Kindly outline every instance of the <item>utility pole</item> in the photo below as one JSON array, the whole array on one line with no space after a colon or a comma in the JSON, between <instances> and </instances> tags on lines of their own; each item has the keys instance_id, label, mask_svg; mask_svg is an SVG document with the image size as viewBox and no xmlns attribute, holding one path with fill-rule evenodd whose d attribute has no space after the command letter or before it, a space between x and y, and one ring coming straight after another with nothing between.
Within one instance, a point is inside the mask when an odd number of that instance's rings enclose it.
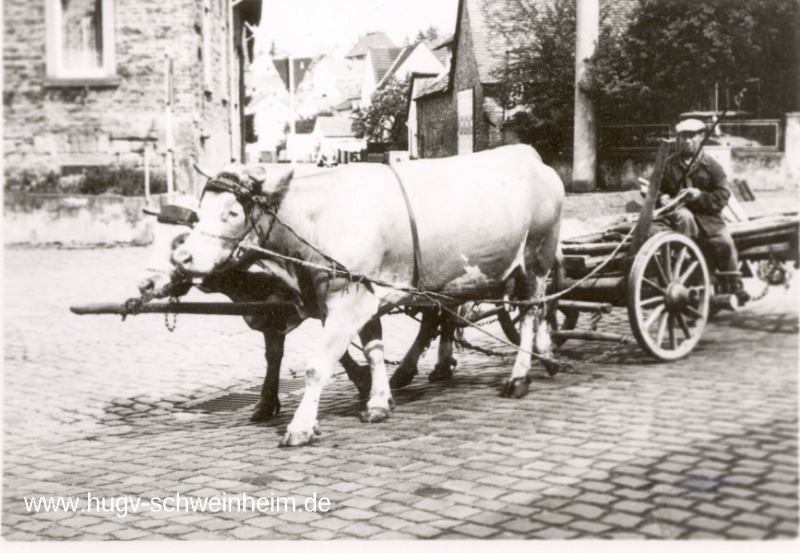
<instances>
[{"instance_id":1,"label":"utility pole","mask_svg":"<svg viewBox=\"0 0 800 553\"><path fill-rule=\"evenodd\" d=\"M293 59L290 53L288 56L288 80L290 104L290 135L287 144L289 151L290 162L293 168L296 164L296 154L295 149L296 134L295 115L294 92L294 78Z\"/></svg>"},{"instance_id":2,"label":"utility pole","mask_svg":"<svg viewBox=\"0 0 800 553\"><path fill-rule=\"evenodd\" d=\"M165 81L166 87L165 91L166 101L165 117L166 167L168 201L172 202L174 194L174 159L173 118L174 92L174 79L173 60L170 54L166 54L165 59Z\"/></svg>"},{"instance_id":3,"label":"utility pole","mask_svg":"<svg viewBox=\"0 0 800 553\"><path fill-rule=\"evenodd\" d=\"M576 0L576 14L577 18L576 45L575 98L573 171L572 182L574 191L590 191L596 189L597 145L596 121L593 102L581 89L579 84L586 74L586 60L594 54L599 34L599 0Z\"/></svg>"}]
</instances>

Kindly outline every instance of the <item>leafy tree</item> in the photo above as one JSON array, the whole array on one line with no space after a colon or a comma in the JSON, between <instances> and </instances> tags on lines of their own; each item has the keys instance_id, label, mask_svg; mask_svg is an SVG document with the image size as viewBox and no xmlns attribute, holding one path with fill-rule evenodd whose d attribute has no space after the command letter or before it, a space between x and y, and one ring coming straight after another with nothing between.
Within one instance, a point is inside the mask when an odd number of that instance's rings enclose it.
<instances>
[{"instance_id":1,"label":"leafy tree","mask_svg":"<svg viewBox=\"0 0 800 553\"><path fill-rule=\"evenodd\" d=\"M352 129L358 138L365 138L371 142L384 142L390 144L391 148L401 150L407 149L407 101L410 85L410 80L399 81L392 77L384 86L374 92L371 98L371 105L367 108L355 110L351 116L353 120Z\"/></svg>"},{"instance_id":2,"label":"leafy tree","mask_svg":"<svg viewBox=\"0 0 800 553\"><path fill-rule=\"evenodd\" d=\"M506 2L486 3L484 16L491 29L502 35L508 45L505 62L493 75L501 82L499 89L500 95L508 108L523 107L527 113L514 117L510 124L523 142L531 143L547 158L569 144L563 143L568 136L563 130L573 125L574 112L575 45L576 21L574 0L556 0L546 4L530 0L507 0Z\"/></svg>"},{"instance_id":3,"label":"leafy tree","mask_svg":"<svg viewBox=\"0 0 800 553\"><path fill-rule=\"evenodd\" d=\"M324 116L329 116L333 115L333 112L329 110L324 110L312 116L295 120L295 132L298 134L308 134L312 133L316 124L317 117ZM290 132L290 125L288 122L284 127L284 133L287 134Z\"/></svg>"},{"instance_id":4,"label":"leafy tree","mask_svg":"<svg viewBox=\"0 0 800 553\"><path fill-rule=\"evenodd\" d=\"M416 42L434 42L439 39L440 35L440 31L438 27L432 25L426 30L419 30L416 37Z\"/></svg>"},{"instance_id":5,"label":"leafy tree","mask_svg":"<svg viewBox=\"0 0 800 553\"><path fill-rule=\"evenodd\" d=\"M615 35L608 31L603 32L583 86L594 99L600 122L643 122L674 121L680 113L693 109L707 107L716 84L722 89L721 107L737 107L726 102L726 91L736 93L745 88L742 107L761 117L777 116L800 107L797 91L800 87L800 4L795 0L656 0L642 0L634 10L632 23L625 34Z\"/></svg>"}]
</instances>

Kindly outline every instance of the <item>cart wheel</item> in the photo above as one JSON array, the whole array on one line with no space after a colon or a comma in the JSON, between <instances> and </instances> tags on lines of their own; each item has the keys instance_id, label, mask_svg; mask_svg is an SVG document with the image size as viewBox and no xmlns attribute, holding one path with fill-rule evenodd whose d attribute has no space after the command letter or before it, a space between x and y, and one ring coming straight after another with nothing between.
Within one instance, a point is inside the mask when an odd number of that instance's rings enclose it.
<instances>
[{"instance_id":1,"label":"cart wheel","mask_svg":"<svg viewBox=\"0 0 800 553\"><path fill-rule=\"evenodd\" d=\"M657 359L668 361L683 358L691 352L699 340L709 315L709 305L712 292L709 273L704 256L696 244L685 236L671 232L663 232L653 236L644 244L635 258L629 275L627 304L630 324L637 341L646 352Z\"/></svg>"},{"instance_id":2,"label":"cart wheel","mask_svg":"<svg viewBox=\"0 0 800 553\"><path fill-rule=\"evenodd\" d=\"M520 346L520 336L516 327L519 317L519 310L515 309L514 311L510 312L506 310L502 310L498 315L498 321L504 333L510 342L517 346Z\"/></svg>"}]
</instances>

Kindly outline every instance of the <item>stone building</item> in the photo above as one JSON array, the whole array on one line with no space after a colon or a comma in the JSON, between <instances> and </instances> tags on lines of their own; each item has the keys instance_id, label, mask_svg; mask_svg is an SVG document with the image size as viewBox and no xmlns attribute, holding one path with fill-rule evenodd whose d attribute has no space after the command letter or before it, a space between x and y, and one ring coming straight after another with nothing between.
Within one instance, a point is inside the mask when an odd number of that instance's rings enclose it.
<instances>
[{"instance_id":1,"label":"stone building","mask_svg":"<svg viewBox=\"0 0 800 553\"><path fill-rule=\"evenodd\" d=\"M261 16L261 0L4 0L4 154L6 167L45 166L63 174L79 173L82 167L115 163L143 165L146 151L149 165L164 169L171 135L176 190L193 191L198 181L191 167L193 160L212 169L243 157L244 70L247 59L252 59L252 36L245 24L257 26ZM172 74L171 119L167 113L168 74Z\"/></svg>"}]
</instances>

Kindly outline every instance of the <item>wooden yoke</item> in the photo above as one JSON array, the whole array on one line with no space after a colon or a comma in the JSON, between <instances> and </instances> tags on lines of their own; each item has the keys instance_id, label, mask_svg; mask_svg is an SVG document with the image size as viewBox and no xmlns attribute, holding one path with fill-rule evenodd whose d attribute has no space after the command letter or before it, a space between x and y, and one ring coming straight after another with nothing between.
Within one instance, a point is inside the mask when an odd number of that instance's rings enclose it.
<instances>
[{"instance_id":1,"label":"wooden yoke","mask_svg":"<svg viewBox=\"0 0 800 553\"><path fill-rule=\"evenodd\" d=\"M658 198L661 180L662 180L670 147L670 141L661 138L660 142L653 173L651 175L648 190L632 238L632 242L628 252L629 259L633 259L646 240L652 223L656 202Z\"/></svg>"}]
</instances>

